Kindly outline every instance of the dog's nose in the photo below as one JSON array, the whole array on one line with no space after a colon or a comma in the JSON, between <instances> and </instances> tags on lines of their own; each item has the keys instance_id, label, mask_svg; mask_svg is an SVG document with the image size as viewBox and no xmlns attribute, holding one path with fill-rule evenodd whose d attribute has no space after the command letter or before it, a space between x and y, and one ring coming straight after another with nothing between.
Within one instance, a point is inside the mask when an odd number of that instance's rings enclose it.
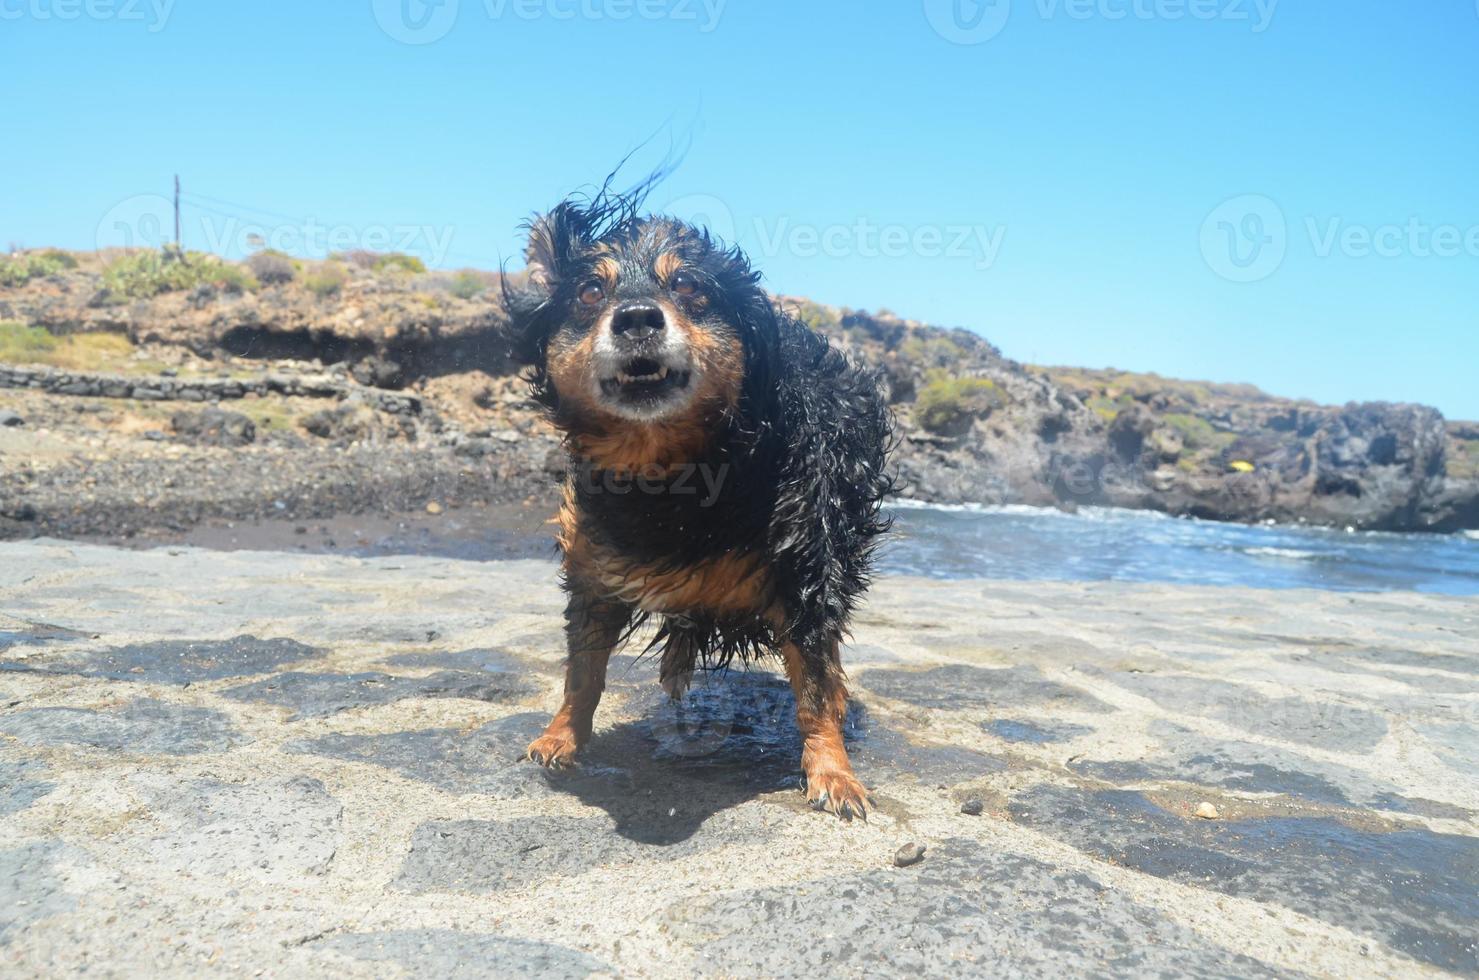
<instances>
[{"instance_id":1,"label":"dog's nose","mask_svg":"<svg viewBox=\"0 0 1479 980\"><path fill-rule=\"evenodd\" d=\"M647 302L633 302L618 308L613 315L612 326L612 333L620 339L632 342L640 341L661 333L665 327L665 317L663 311L657 306Z\"/></svg>"}]
</instances>

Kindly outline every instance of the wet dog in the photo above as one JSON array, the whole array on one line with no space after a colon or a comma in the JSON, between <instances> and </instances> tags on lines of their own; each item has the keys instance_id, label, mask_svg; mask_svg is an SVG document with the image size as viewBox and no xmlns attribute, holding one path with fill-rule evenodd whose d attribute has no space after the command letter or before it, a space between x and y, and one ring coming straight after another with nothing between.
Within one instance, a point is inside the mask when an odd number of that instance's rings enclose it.
<instances>
[{"instance_id":1,"label":"wet dog","mask_svg":"<svg viewBox=\"0 0 1479 980\"><path fill-rule=\"evenodd\" d=\"M640 625L653 620L664 688L680 697L693 670L725 667L736 657L780 656L795 694L807 799L845 819L865 815L869 796L850 766L842 735L847 696L838 649L851 613L867 585L874 546L886 526L879 504L892 487L884 471L892 424L876 375L860 368L770 299L743 253L714 241L705 230L640 212L645 189L615 194L609 185L589 199L569 199L528 225L528 286L505 291L516 357L528 366L533 391L564 435L571 462L558 521L565 591L568 656L563 704L543 734L528 747L528 758L552 768L568 764L590 736L610 653Z\"/></svg>"}]
</instances>

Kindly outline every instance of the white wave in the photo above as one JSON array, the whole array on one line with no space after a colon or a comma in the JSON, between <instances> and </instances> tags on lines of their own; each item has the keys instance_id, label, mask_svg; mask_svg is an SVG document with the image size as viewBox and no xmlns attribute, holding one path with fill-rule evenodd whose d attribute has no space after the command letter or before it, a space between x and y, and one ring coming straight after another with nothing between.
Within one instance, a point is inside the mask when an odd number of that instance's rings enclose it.
<instances>
[{"instance_id":1,"label":"white wave","mask_svg":"<svg viewBox=\"0 0 1479 980\"><path fill-rule=\"evenodd\" d=\"M944 504L903 497L896 497L887 502L890 507L909 510L925 510L949 513L1073 519L1103 521L1174 520L1169 515L1154 511L1097 506L1081 506L1072 511L1050 506L1019 504L986 504L980 503Z\"/></svg>"},{"instance_id":2,"label":"white wave","mask_svg":"<svg viewBox=\"0 0 1479 980\"><path fill-rule=\"evenodd\" d=\"M1315 552L1306 551L1298 549L1262 546L1239 549L1245 554L1254 557L1265 557L1296 560L1307 560L1319 557Z\"/></svg>"},{"instance_id":3,"label":"white wave","mask_svg":"<svg viewBox=\"0 0 1479 980\"><path fill-rule=\"evenodd\" d=\"M1479 530L1465 530L1461 532L1464 537L1475 540L1479 540Z\"/></svg>"}]
</instances>

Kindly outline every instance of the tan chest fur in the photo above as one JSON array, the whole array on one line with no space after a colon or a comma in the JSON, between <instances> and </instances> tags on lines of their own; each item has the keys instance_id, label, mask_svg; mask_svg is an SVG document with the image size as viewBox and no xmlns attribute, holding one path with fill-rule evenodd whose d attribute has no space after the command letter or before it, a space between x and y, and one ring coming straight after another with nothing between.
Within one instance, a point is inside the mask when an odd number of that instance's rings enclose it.
<instances>
[{"instance_id":1,"label":"tan chest fur","mask_svg":"<svg viewBox=\"0 0 1479 980\"><path fill-rule=\"evenodd\" d=\"M772 584L762 561L754 555L730 555L680 568L645 566L595 547L580 530L577 516L568 495L558 519L560 544L563 552L567 573L595 587L598 592L631 604L644 611L674 615L704 613L718 617L769 616L774 604Z\"/></svg>"}]
</instances>

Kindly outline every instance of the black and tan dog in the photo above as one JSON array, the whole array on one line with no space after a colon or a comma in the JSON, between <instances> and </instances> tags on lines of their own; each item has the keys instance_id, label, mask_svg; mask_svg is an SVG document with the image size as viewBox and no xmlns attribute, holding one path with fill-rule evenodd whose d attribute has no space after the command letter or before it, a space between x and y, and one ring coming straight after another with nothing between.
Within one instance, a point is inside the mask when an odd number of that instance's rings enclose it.
<instances>
[{"instance_id":1,"label":"black and tan dog","mask_svg":"<svg viewBox=\"0 0 1479 980\"><path fill-rule=\"evenodd\" d=\"M719 245L703 229L639 213L644 190L564 202L529 226L529 291L505 293L519 358L531 366L532 389L565 435L572 462L558 524L566 590L568 649L564 703L544 733L528 747L528 758L548 766L566 765L589 738L611 651L645 620L655 619L663 685L678 697L692 673L763 653L780 655L795 693L808 800L845 818L866 814L867 791L852 771L841 736L847 698L838 647L854 605L867 585L873 546L884 528L879 502L891 488L883 469L892 424L877 381L772 302L742 252Z\"/></svg>"}]
</instances>

